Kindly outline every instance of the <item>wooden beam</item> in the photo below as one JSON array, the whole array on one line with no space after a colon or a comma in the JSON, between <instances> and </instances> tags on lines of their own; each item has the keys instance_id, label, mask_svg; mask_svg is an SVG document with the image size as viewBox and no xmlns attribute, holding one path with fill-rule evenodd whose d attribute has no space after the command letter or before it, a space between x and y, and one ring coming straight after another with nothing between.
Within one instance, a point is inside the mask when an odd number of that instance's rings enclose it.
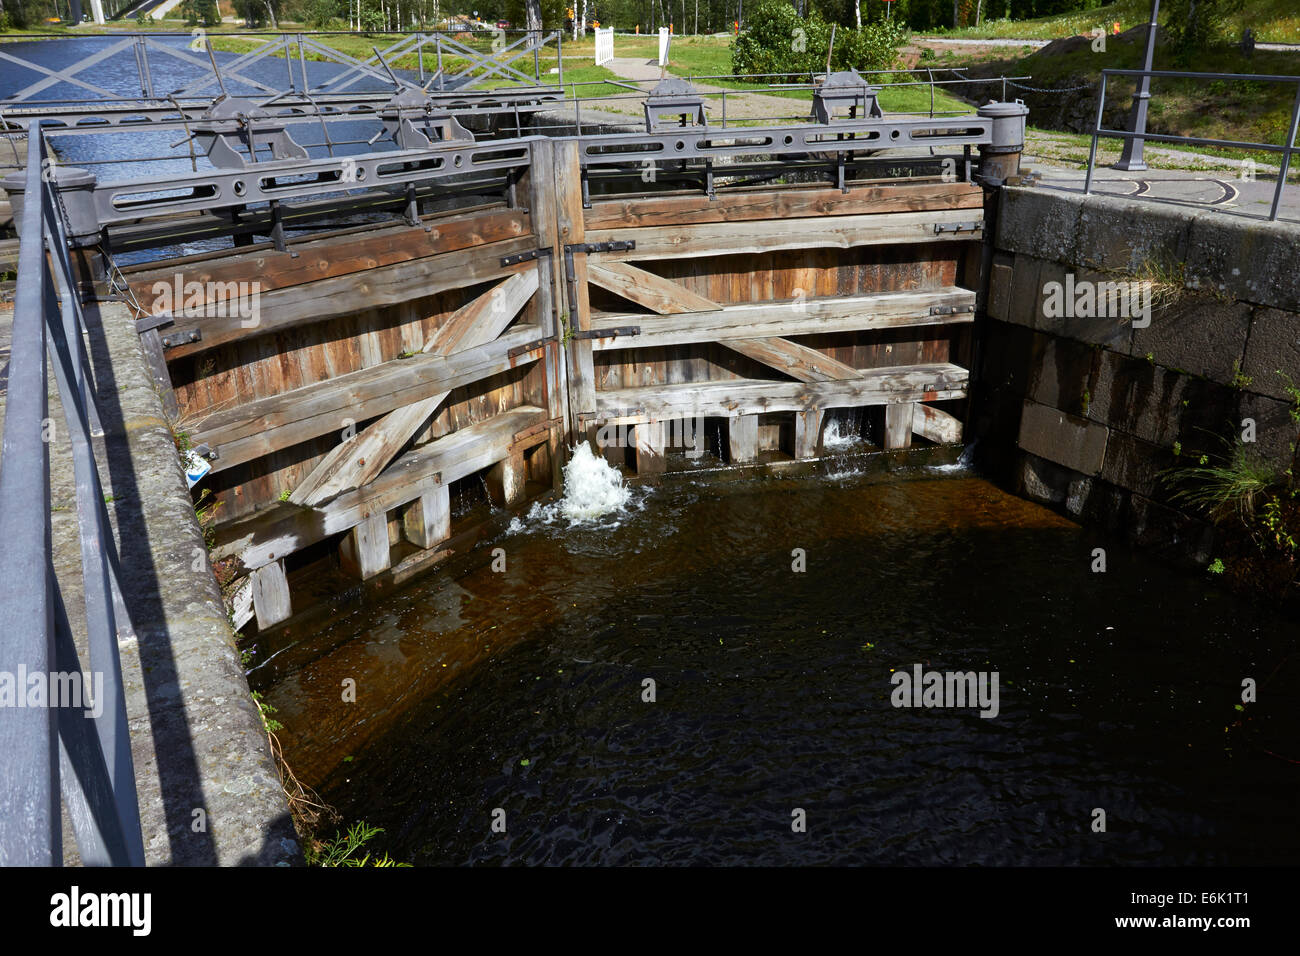
<instances>
[{"instance_id":1,"label":"wooden beam","mask_svg":"<svg viewBox=\"0 0 1300 956\"><path fill-rule=\"evenodd\" d=\"M450 537L450 508L449 487L440 484L436 489L419 497L407 507L403 514L403 531L405 539L420 548L429 549Z\"/></svg>"},{"instance_id":2,"label":"wooden beam","mask_svg":"<svg viewBox=\"0 0 1300 956\"><path fill-rule=\"evenodd\" d=\"M627 263L610 261L602 263L593 262L588 264L588 278L592 283L648 308L661 315L705 311L715 311L721 308L719 304L692 292L679 284Z\"/></svg>"},{"instance_id":3,"label":"wooden beam","mask_svg":"<svg viewBox=\"0 0 1300 956\"><path fill-rule=\"evenodd\" d=\"M870 245L980 240L983 234L981 229L958 232L936 232L936 226L983 221L982 211L967 209L948 209L925 212L725 223L712 223L591 231L585 240L590 243L634 240L636 248L619 252L598 253L600 263L651 259L756 254L789 249L826 248L851 248Z\"/></svg>"},{"instance_id":4,"label":"wooden beam","mask_svg":"<svg viewBox=\"0 0 1300 956\"><path fill-rule=\"evenodd\" d=\"M664 317L633 314L600 313L592 320L602 327L638 326L639 334L633 336L605 337L591 340L595 349L649 348L683 344L755 338L782 337L821 333L973 322L973 312L931 314L932 309L974 306L975 292L957 287L945 287L931 291L814 298L787 302L727 305L716 311L685 313Z\"/></svg>"},{"instance_id":5,"label":"wooden beam","mask_svg":"<svg viewBox=\"0 0 1300 956\"><path fill-rule=\"evenodd\" d=\"M566 452L577 436L570 436L568 427L570 420L565 352L559 342L561 331L561 314L568 311L561 303L565 302L566 286L564 271L563 245L559 238L556 219L554 142L543 136L529 143L530 164L522 173L518 188L521 195L526 196L538 249L549 249L552 255L539 257L538 266L540 280L535 309L536 323L542 326L551 342L547 347L543 388L549 417L565 424L551 430L550 446L551 482L557 490L561 485Z\"/></svg>"},{"instance_id":6,"label":"wooden beam","mask_svg":"<svg viewBox=\"0 0 1300 956\"><path fill-rule=\"evenodd\" d=\"M373 577L391 566L387 517L385 511L376 511L360 521L340 544L340 558L345 569L364 580Z\"/></svg>"},{"instance_id":7,"label":"wooden beam","mask_svg":"<svg viewBox=\"0 0 1300 956\"><path fill-rule=\"evenodd\" d=\"M739 415L728 419L729 461L734 464L754 461L758 455L758 415Z\"/></svg>"},{"instance_id":8,"label":"wooden beam","mask_svg":"<svg viewBox=\"0 0 1300 956\"><path fill-rule=\"evenodd\" d=\"M510 454L517 433L547 420L545 409L524 405L459 430L406 453L370 484L340 496L321 509L301 508L285 502L216 528L213 560L238 556L242 567L252 570L338 533L350 530L370 515L393 510L454 481L488 467Z\"/></svg>"},{"instance_id":9,"label":"wooden beam","mask_svg":"<svg viewBox=\"0 0 1300 956\"><path fill-rule=\"evenodd\" d=\"M948 362L863 370L862 377L850 380L823 382L777 382L743 379L706 383L700 382L609 390L598 394L599 404L594 419L606 423L628 422L633 423L699 416L732 417L737 415L888 404L904 401L936 401L965 396L969 372Z\"/></svg>"},{"instance_id":10,"label":"wooden beam","mask_svg":"<svg viewBox=\"0 0 1300 956\"><path fill-rule=\"evenodd\" d=\"M587 229L597 230L706 223L886 213L960 208L979 209L983 204L983 191L979 186L967 183L929 183L855 187L846 193L837 188L783 188L757 187L722 193L712 198L705 196L679 196L604 200L594 199L586 218Z\"/></svg>"},{"instance_id":11,"label":"wooden beam","mask_svg":"<svg viewBox=\"0 0 1300 956\"><path fill-rule=\"evenodd\" d=\"M795 413L795 446L794 455L798 460L816 457L824 414L824 409L813 409Z\"/></svg>"},{"instance_id":12,"label":"wooden beam","mask_svg":"<svg viewBox=\"0 0 1300 956\"><path fill-rule=\"evenodd\" d=\"M233 631L239 632L254 616L253 591L254 576L250 575L237 584L231 596L229 606Z\"/></svg>"},{"instance_id":13,"label":"wooden beam","mask_svg":"<svg viewBox=\"0 0 1300 956\"><path fill-rule=\"evenodd\" d=\"M900 402L887 405L885 417L885 449L910 448L913 426L915 403L909 402Z\"/></svg>"},{"instance_id":14,"label":"wooden beam","mask_svg":"<svg viewBox=\"0 0 1300 956\"><path fill-rule=\"evenodd\" d=\"M505 507L512 507L522 500L525 492L526 474L523 449L513 445L509 454L491 467L487 477L487 486L490 494L496 503Z\"/></svg>"},{"instance_id":15,"label":"wooden beam","mask_svg":"<svg viewBox=\"0 0 1300 956\"><path fill-rule=\"evenodd\" d=\"M537 326L519 325L495 340L451 356L423 355L385 363L209 415L195 428L195 443L206 443L220 454L212 464L216 472L333 431L342 431L347 421L361 421L541 359L544 348L510 356L511 350L534 342L541 334Z\"/></svg>"},{"instance_id":16,"label":"wooden beam","mask_svg":"<svg viewBox=\"0 0 1300 956\"><path fill-rule=\"evenodd\" d=\"M666 472L665 441L666 421L655 421L636 425L634 438L635 444L637 474L659 474Z\"/></svg>"},{"instance_id":17,"label":"wooden beam","mask_svg":"<svg viewBox=\"0 0 1300 956\"><path fill-rule=\"evenodd\" d=\"M252 599L259 629L266 629L286 619L291 616L291 600L283 560L277 560L255 570L252 574Z\"/></svg>"},{"instance_id":18,"label":"wooden beam","mask_svg":"<svg viewBox=\"0 0 1300 956\"><path fill-rule=\"evenodd\" d=\"M337 237L308 242L294 242L290 251L260 250L255 253L243 252L197 263L187 268L172 267L129 276L129 285L145 311L152 312L158 284L174 288L175 276L182 275L182 283L200 282L215 300L231 294L230 284L256 279L262 294L328 278L337 277L528 235L532 228L527 210L499 208L470 213L451 212L453 218L428 219L418 227L402 227L368 235Z\"/></svg>"},{"instance_id":19,"label":"wooden beam","mask_svg":"<svg viewBox=\"0 0 1300 956\"><path fill-rule=\"evenodd\" d=\"M555 140L554 145L556 232L558 246L581 244L586 242L581 186L582 176L579 159L579 143L572 140ZM571 337L567 344L569 399L572 435L580 434L577 418L596 409L596 390L591 340ZM572 260L574 278L563 311L568 314L567 324L570 332L591 331L591 312L588 283L589 254L573 251ZM565 259L561 258L555 262L557 268L569 268Z\"/></svg>"},{"instance_id":20,"label":"wooden beam","mask_svg":"<svg viewBox=\"0 0 1300 956\"><path fill-rule=\"evenodd\" d=\"M345 491L362 486L375 478L424 425L450 393L449 388L391 412L328 452L291 494L290 501L298 505L315 506ZM538 287L538 272L534 269L514 275L456 312L424 346L422 352L446 356L457 354L494 341L515 317Z\"/></svg>"},{"instance_id":21,"label":"wooden beam","mask_svg":"<svg viewBox=\"0 0 1300 956\"><path fill-rule=\"evenodd\" d=\"M536 265L530 261L502 267L500 257L534 249L535 240L529 236L420 259L410 260L371 270L257 295L255 315L250 305L243 316L230 303L215 303L201 316L178 315L168 330L168 336L198 331L202 339L166 350L168 362L225 344L387 305L396 305L451 289L462 288L523 271L533 271Z\"/></svg>"},{"instance_id":22,"label":"wooden beam","mask_svg":"<svg viewBox=\"0 0 1300 956\"><path fill-rule=\"evenodd\" d=\"M860 371L817 350L779 337L762 338L724 339L721 344L804 382L841 380L861 377Z\"/></svg>"},{"instance_id":23,"label":"wooden beam","mask_svg":"<svg viewBox=\"0 0 1300 956\"><path fill-rule=\"evenodd\" d=\"M940 444L960 443L962 439L963 427L962 421L945 411L917 403L912 425L915 432L925 438Z\"/></svg>"}]
</instances>

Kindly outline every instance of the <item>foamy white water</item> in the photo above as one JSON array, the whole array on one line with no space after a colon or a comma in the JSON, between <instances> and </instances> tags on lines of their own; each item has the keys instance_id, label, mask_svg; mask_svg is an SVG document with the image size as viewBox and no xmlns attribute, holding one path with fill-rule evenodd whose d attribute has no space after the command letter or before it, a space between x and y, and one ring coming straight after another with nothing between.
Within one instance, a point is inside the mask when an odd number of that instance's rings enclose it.
<instances>
[{"instance_id":1,"label":"foamy white water","mask_svg":"<svg viewBox=\"0 0 1300 956\"><path fill-rule=\"evenodd\" d=\"M564 497L544 505L539 502L534 502L523 523L517 518L512 521L508 529L509 533L525 530L527 524L536 521L549 525L563 517L572 525L586 525L595 523L600 519L625 513L633 498L632 492L624 483L622 475L603 458L594 454L589 444L583 442L576 446L564 468Z\"/></svg>"}]
</instances>

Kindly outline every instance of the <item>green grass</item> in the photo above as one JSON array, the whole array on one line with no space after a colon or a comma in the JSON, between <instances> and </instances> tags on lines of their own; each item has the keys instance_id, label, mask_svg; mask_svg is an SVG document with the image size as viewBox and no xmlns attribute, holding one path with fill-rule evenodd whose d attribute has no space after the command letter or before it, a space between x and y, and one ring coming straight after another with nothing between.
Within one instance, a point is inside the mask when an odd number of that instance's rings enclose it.
<instances>
[{"instance_id":1,"label":"green grass","mask_svg":"<svg viewBox=\"0 0 1300 956\"><path fill-rule=\"evenodd\" d=\"M947 36L977 38L1016 38L1049 40L1088 33L1095 27L1104 25L1109 30L1113 23L1118 22L1122 31L1149 21L1150 0L1119 0L1114 3L1091 10L1021 21L987 20L978 26L940 32ZM1244 11L1234 16L1232 23L1233 34L1239 37L1246 26L1252 28L1260 42L1300 43L1300 11L1293 0L1249 0Z\"/></svg>"},{"instance_id":2,"label":"green grass","mask_svg":"<svg viewBox=\"0 0 1300 956\"><path fill-rule=\"evenodd\" d=\"M1147 129L1154 133L1227 140L1250 141L1279 145L1285 140L1296 91L1294 84L1188 80L1157 78L1152 81ZM1093 83L1093 88L1070 94L1034 96L1026 93L1035 125L1047 126L1045 112L1067 104L1066 96L1088 101L1088 110L1095 110L1096 88L1101 69L1135 69L1141 66L1145 48L1140 38L1127 40L1111 38L1104 53L1094 53L1087 43L1072 51L1048 53L1043 51L993 62L966 63L973 75L1030 75L1029 86L1050 89L1066 89ZM1300 57L1286 52L1259 51L1247 58L1236 46L1220 46L1199 53L1194 69L1200 72L1300 75ZM1126 116L1136 85L1130 78L1112 78L1107 85L1108 125L1114 127L1117 114ZM1260 163L1276 163L1276 155L1259 152L1166 144L1168 148L1236 159L1253 158ZM1166 50L1157 48L1155 69L1180 71ZM937 62L959 66L967 62L958 57Z\"/></svg>"},{"instance_id":3,"label":"green grass","mask_svg":"<svg viewBox=\"0 0 1300 956\"><path fill-rule=\"evenodd\" d=\"M1229 448L1220 461L1202 454L1194 467L1176 467L1162 472L1160 478L1167 487L1175 489L1170 500L1187 503L1218 521L1234 513L1248 523L1253 516L1258 502L1268 490L1279 483L1280 477L1276 469L1267 463L1255 449L1238 439Z\"/></svg>"}]
</instances>

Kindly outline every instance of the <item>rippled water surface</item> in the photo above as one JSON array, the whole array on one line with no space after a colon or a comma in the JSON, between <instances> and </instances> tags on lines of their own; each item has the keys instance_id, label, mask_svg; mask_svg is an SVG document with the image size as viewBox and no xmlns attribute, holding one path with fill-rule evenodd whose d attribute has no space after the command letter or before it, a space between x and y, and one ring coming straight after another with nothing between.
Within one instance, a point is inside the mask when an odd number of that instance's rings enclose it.
<instances>
[{"instance_id":1,"label":"rippled water surface","mask_svg":"<svg viewBox=\"0 0 1300 956\"><path fill-rule=\"evenodd\" d=\"M584 529L534 519L484 546L504 548L507 569L436 573L379 604L361 607L296 648L309 651L270 688L290 764L348 817L385 827L383 849L411 863L1001 864L1293 862L1298 848L1296 767L1260 751L1258 736L1228 732L1243 675L1265 682L1294 645L1295 626L1188 575L1157 565L977 478L931 471L911 478L769 480L722 486L688 484L636 491L627 515ZM937 670L996 670L1000 676L1000 715L982 720L975 710L903 709L890 705L890 670L918 663ZM358 703L339 701L346 677L357 680ZM1107 573L1090 571L1097 546L1108 548ZM1095 807L1107 811L1107 833L1090 831ZM807 833L791 832L793 809L807 811ZM792 549L806 551L807 571L792 571ZM495 808L505 810L506 834L490 829ZM655 681L656 702L642 701L645 679Z\"/></svg>"}]
</instances>

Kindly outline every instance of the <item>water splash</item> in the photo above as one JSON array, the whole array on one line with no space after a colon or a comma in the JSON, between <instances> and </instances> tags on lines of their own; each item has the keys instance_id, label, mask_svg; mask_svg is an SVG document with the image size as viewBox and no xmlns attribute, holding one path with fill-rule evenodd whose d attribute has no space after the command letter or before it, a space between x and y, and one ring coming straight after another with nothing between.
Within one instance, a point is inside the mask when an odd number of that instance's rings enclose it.
<instances>
[{"instance_id":1,"label":"water splash","mask_svg":"<svg viewBox=\"0 0 1300 956\"><path fill-rule=\"evenodd\" d=\"M564 468L564 497L544 505L538 502L534 503L523 522L515 518L508 529L509 533L521 531L534 522L551 525L561 519L566 519L569 525L594 525L604 518L626 515L629 504L636 504L632 492L624 483L622 475L603 458L593 452L590 445L584 442L576 446Z\"/></svg>"},{"instance_id":2,"label":"water splash","mask_svg":"<svg viewBox=\"0 0 1300 956\"><path fill-rule=\"evenodd\" d=\"M867 444L861 436L862 420L860 408L831 411L825 425L822 436L822 446L824 454L834 459L834 464L825 475L834 481L860 476L863 470L850 464L850 456L867 449Z\"/></svg>"}]
</instances>

